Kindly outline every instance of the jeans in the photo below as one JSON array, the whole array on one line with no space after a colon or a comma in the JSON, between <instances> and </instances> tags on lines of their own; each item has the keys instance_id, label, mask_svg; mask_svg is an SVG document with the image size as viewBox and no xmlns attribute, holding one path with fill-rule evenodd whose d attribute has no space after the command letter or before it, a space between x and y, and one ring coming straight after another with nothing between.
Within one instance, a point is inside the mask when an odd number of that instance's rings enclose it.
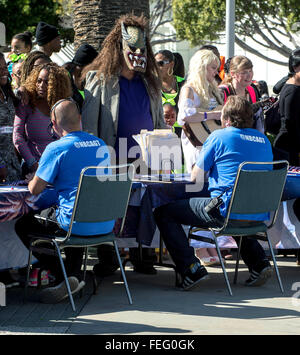
<instances>
[{"instance_id":1,"label":"jeans","mask_svg":"<svg viewBox=\"0 0 300 355\"><path fill-rule=\"evenodd\" d=\"M157 208L154 212L155 219L165 244L174 262L179 273L184 274L191 264L200 261L195 255L193 247L189 245L187 237L182 225L194 226L203 228L214 227L221 227L224 222L224 217L220 214L218 208L207 213L204 208L211 200L211 198L192 198L190 199L180 200ZM256 239L249 237L242 237L241 256L251 272L252 269L260 271L264 264L268 262L263 249ZM236 240L238 243L239 236Z\"/></svg>"}]
</instances>

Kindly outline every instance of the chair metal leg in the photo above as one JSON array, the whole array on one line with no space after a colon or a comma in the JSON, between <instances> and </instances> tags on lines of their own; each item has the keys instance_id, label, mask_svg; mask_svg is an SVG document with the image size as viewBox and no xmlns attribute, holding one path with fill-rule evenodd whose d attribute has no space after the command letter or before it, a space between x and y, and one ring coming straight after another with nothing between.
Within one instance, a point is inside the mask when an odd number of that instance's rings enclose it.
<instances>
[{"instance_id":1,"label":"chair metal leg","mask_svg":"<svg viewBox=\"0 0 300 355\"><path fill-rule=\"evenodd\" d=\"M114 245L118 260L121 272L125 287L127 295L129 302L129 304L132 304L132 299L129 288L127 282L127 281L124 270L120 256L118 248L116 241L113 241Z\"/></svg>"},{"instance_id":2,"label":"chair metal leg","mask_svg":"<svg viewBox=\"0 0 300 355\"><path fill-rule=\"evenodd\" d=\"M235 284L237 283L238 271L239 266L240 254L242 240L242 236L241 235L239 241L238 245L237 258L235 268L235 272L234 279L233 283Z\"/></svg>"},{"instance_id":3,"label":"chair metal leg","mask_svg":"<svg viewBox=\"0 0 300 355\"><path fill-rule=\"evenodd\" d=\"M265 233L267 240L268 244L271 254L275 270L277 278L281 292L284 293L284 290L280 276L277 264L276 259L274 254L272 245L270 241L267 233Z\"/></svg>"},{"instance_id":4,"label":"chair metal leg","mask_svg":"<svg viewBox=\"0 0 300 355\"><path fill-rule=\"evenodd\" d=\"M83 280L85 283L86 275L87 262L88 256L88 247L85 247L84 250L84 263L83 276ZM80 294L80 299L83 295L84 287L80 290L79 296ZM95 294L95 289L94 292Z\"/></svg>"},{"instance_id":5,"label":"chair metal leg","mask_svg":"<svg viewBox=\"0 0 300 355\"><path fill-rule=\"evenodd\" d=\"M85 281L86 275L87 262L88 256L88 247L85 247L84 250L85 255L84 262L83 277L83 281Z\"/></svg>"},{"instance_id":6,"label":"chair metal leg","mask_svg":"<svg viewBox=\"0 0 300 355\"><path fill-rule=\"evenodd\" d=\"M54 240L52 241L55 246L60 262L61 266L65 281L69 297L72 308L75 313L76 309L73 298L71 291L69 282L67 276L63 260L61 254L60 249L56 241Z\"/></svg>"},{"instance_id":7,"label":"chair metal leg","mask_svg":"<svg viewBox=\"0 0 300 355\"><path fill-rule=\"evenodd\" d=\"M30 243L28 258L27 268L26 273L25 285L24 290L23 302L25 303L27 299L27 295L29 279L31 263L32 257L32 252L31 245Z\"/></svg>"},{"instance_id":8,"label":"chair metal leg","mask_svg":"<svg viewBox=\"0 0 300 355\"><path fill-rule=\"evenodd\" d=\"M230 295L233 296L232 290L230 284L227 273L225 267L220 250L217 240L217 238L213 230L211 230L211 231L213 235L216 247L217 253L221 263L221 265L223 272L224 277L226 282L227 287Z\"/></svg>"}]
</instances>

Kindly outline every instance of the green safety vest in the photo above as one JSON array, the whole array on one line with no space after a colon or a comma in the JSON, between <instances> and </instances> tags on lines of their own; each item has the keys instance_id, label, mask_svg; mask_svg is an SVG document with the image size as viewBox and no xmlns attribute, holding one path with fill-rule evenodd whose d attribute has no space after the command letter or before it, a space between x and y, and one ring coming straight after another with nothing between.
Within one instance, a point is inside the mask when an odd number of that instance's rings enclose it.
<instances>
[{"instance_id":1,"label":"green safety vest","mask_svg":"<svg viewBox=\"0 0 300 355\"><path fill-rule=\"evenodd\" d=\"M178 83L183 82L185 79L181 77L177 76L175 76L176 80L176 93L166 93L162 91L162 103L163 105L167 103L171 104L172 106L176 106L175 98L176 98L179 92L178 85ZM179 125L177 121L176 121L174 125L176 127L181 127L181 125Z\"/></svg>"}]
</instances>

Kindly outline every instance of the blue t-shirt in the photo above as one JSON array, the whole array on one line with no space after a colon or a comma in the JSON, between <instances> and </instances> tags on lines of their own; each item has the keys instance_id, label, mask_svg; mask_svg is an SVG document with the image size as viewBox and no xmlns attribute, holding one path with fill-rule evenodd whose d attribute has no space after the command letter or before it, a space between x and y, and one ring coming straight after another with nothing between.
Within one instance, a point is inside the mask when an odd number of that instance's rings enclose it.
<instances>
[{"instance_id":1,"label":"blue t-shirt","mask_svg":"<svg viewBox=\"0 0 300 355\"><path fill-rule=\"evenodd\" d=\"M273 160L272 148L268 138L257 130L250 128L242 129L231 127L214 131L207 139L203 146L197 161L197 166L210 174L208 180L211 197L219 196L223 192L229 187L233 187L239 165L245 161L270 162ZM231 214L230 219L259 220L267 220L270 216L267 214L241 215L235 214ZM222 197L223 203L220 207L220 212L225 218L232 193L232 189L228 189ZM256 166L257 169L267 169L263 166Z\"/></svg>"},{"instance_id":2,"label":"blue t-shirt","mask_svg":"<svg viewBox=\"0 0 300 355\"><path fill-rule=\"evenodd\" d=\"M139 134L141 129L146 129L152 131L154 127L151 113L149 96L144 83L140 75L136 74L133 79L129 80L122 76L120 76L119 83L120 89L119 112L118 120L117 137L115 146L117 158L120 154L124 154L127 158L127 153L131 147L138 146L137 142L132 137L132 135ZM119 150L119 138L127 138L127 151Z\"/></svg>"},{"instance_id":3,"label":"blue t-shirt","mask_svg":"<svg viewBox=\"0 0 300 355\"><path fill-rule=\"evenodd\" d=\"M107 147L101 139L82 131L77 131L70 133L56 141L52 142L47 146L40 159L36 175L53 186L57 190L58 196L58 206L56 216L61 228L67 231L70 223L79 180L80 173L83 168L89 166L110 166L110 155ZM73 223L72 234L85 235L105 234L111 232L114 226L114 221L109 221L98 223Z\"/></svg>"}]
</instances>

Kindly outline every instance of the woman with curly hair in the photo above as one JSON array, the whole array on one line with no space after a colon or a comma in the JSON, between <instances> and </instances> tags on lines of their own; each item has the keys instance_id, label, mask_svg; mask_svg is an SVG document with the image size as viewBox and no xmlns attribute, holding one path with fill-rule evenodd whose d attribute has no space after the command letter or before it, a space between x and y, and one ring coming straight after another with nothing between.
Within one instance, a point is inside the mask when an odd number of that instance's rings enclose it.
<instances>
[{"instance_id":1,"label":"woman with curly hair","mask_svg":"<svg viewBox=\"0 0 300 355\"><path fill-rule=\"evenodd\" d=\"M70 79L66 70L53 63L47 63L34 68L26 80L24 85L29 97L29 105L19 104L16 110L13 135L13 141L16 148L23 160L22 169L24 175L29 172L33 172L37 169L39 159L45 148L51 142L58 138L49 131L50 117L50 109L58 100L72 96L72 92Z\"/></svg>"},{"instance_id":2,"label":"woman with curly hair","mask_svg":"<svg viewBox=\"0 0 300 355\"><path fill-rule=\"evenodd\" d=\"M15 115L15 107L19 103L14 94L9 81L9 74L6 62L3 54L0 51L0 153L0 182L6 181L15 181L20 179L21 173L20 165L14 147L12 138L14 117Z\"/></svg>"}]
</instances>

